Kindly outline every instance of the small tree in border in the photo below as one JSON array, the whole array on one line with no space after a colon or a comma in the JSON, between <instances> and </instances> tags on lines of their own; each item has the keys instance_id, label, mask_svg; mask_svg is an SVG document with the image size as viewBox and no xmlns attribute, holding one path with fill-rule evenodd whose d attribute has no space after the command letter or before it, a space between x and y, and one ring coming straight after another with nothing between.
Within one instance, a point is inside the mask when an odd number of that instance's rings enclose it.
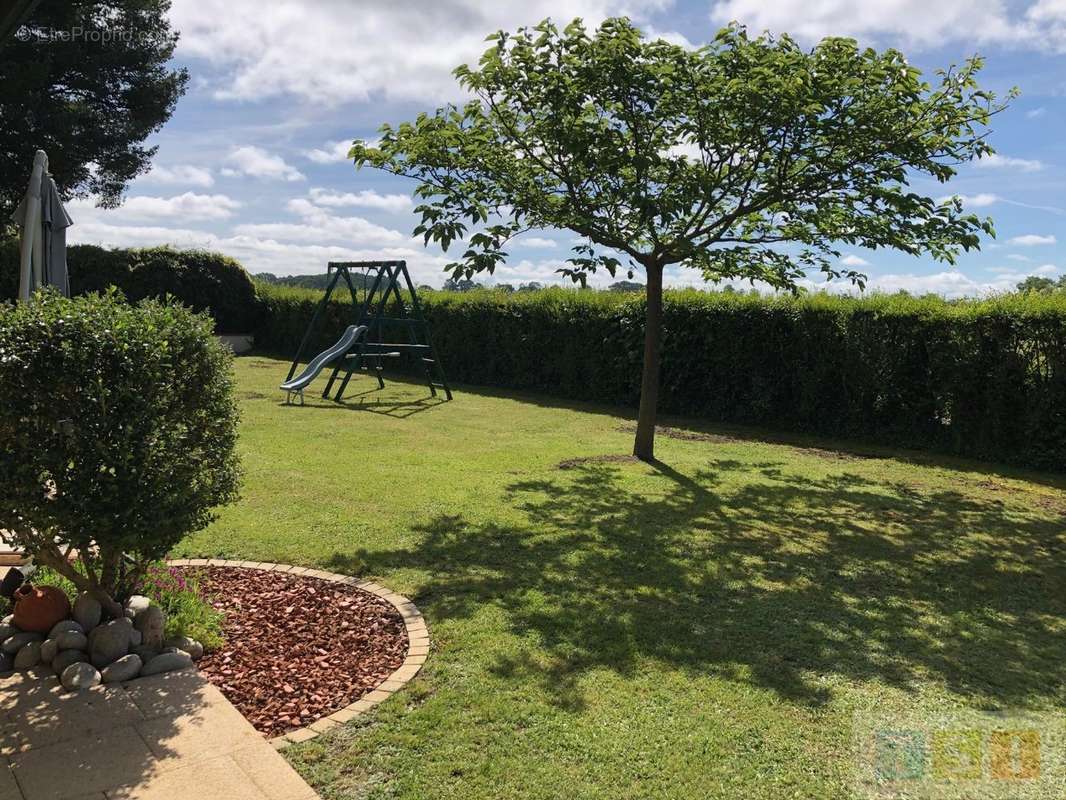
<instances>
[{"instance_id":1,"label":"small tree in border","mask_svg":"<svg viewBox=\"0 0 1066 800\"><path fill-rule=\"evenodd\" d=\"M117 617L150 563L161 558L187 534L205 527L213 518L212 509L236 498L240 472L236 450L238 413L233 394L230 354L212 334L212 320L175 304L145 301L135 306L125 303L116 292L65 299L46 291L25 306L0 305L0 527L12 542L98 599L110 616Z\"/></svg>"},{"instance_id":2,"label":"small tree in border","mask_svg":"<svg viewBox=\"0 0 1066 800\"><path fill-rule=\"evenodd\" d=\"M397 127L383 126L376 147L357 141L349 153L358 168L367 165L417 180L422 222L414 231L444 248L466 237L463 258L445 267L458 277L492 270L504 259L507 240L525 231L544 228L570 229L585 238L561 272L581 282L600 268L615 276L621 256L646 272L647 302L643 373L634 455L652 461L659 385L663 273L672 264L695 268L710 282L737 277L792 291L809 269L862 284L864 276L838 266L840 244L896 249L952 262L960 250L978 248L980 232L993 233L991 221L964 213L959 199L940 202L908 188L914 174L947 181L958 164L994 152L984 139L990 116L1006 107L976 85L980 58L941 72L932 88L897 50L860 49L852 39L828 38L806 51L786 36L750 38L741 26L726 27L706 46L692 50L662 41L646 41L627 18L608 19L591 37L578 19L561 31L549 20L514 33L498 32L476 68L461 66L454 75L475 98L463 106L449 105Z\"/></svg>"}]
</instances>

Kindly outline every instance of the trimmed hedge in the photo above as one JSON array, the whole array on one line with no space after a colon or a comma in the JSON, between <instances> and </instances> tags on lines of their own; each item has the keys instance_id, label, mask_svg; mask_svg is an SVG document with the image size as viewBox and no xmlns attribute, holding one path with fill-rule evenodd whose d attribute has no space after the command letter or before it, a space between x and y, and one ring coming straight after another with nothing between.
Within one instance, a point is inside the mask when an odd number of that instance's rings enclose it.
<instances>
[{"instance_id":1,"label":"trimmed hedge","mask_svg":"<svg viewBox=\"0 0 1066 800\"><path fill-rule=\"evenodd\" d=\"M74 296L107 289L112 285L118 287L130 302L170 295L196 311L208 311L214 319L217 333L246 333L258 326L263 309L251 278L236 260L220 254L201 250L176 250L164 247L141 249L107 249L92 245L73 245L67 249L71 291ZM18 241L0 241L0 300L13 300L18 294Z\"/></svg>"},{"instance_id":2,"label":"trimmed hedge","mask_svg":"<svg viewBox=\"0 0 1066 800\"><path fill-rule=\"evenodd\" d=\"M891 445L928 449L1045 469L1066 470L1066 296L1011 295L982 301L947 302L936 297L880 296L858 299L818 294L797 298L689 291L666 292L661 411L715 421L870 440ZM635 407L638 402L644 314L643 295L554 290L510 295L488 291L460 294L429 291L420 296L440 355L450 379L458 382L537 391L560 397ZM291 357L322 294L318 292L258 285L267 310L256 333L257 347ZM348 304L334 302L308 356L334 342L351 317Z\"/></svg>"}]
</instances>

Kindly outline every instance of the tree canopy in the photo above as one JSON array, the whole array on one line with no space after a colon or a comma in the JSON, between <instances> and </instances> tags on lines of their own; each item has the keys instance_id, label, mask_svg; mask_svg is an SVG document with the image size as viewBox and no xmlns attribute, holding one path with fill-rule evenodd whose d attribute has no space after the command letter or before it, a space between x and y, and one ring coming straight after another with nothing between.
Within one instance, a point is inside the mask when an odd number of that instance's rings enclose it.
<instances>
[{"instance_id":1,"label":"tree canopy","mask_svg":"<svg viewBox=\"0 0 1066 800\"><path fill-rule=\"evenodd\" d=\"M45 149L58 187L65 197L95 195L103 205L117 205L128 182L148 169L156 149L142 143L168 120L189 79L186 71L168 66L177 40L167 18L168 0L143 0L133 3L110 0L71 0L39 3L13 38L0 48L0 231L26 189L35 149Z\"/></svg>"},{"instance_id":2,"label":"tree canopy","mask_svg":"<svg viewBox=\"0 0 1066 800\"><path fill-rule=\"evenodd\" d=\"M737 24L723 29L706 46L690 49L660 40L647 41L628 19L615 17L590 34L578 19L561 30L550 21L512 33L497 32L476 67L460 66L454 75L473 98L463 105L448 105L397 126L384 125L375 147L357 141L350 153L357 166L368 165L417 180L421 222L414 232L446 249L462 240L462 257L445 267L458 277L492 270L507 257L506 244L515 235L533 229L569 229L583 237L562 272L582 284L596 270L644 269L647 275L648 322L637 454L650 459L657 386L662 274L671 264L695 268L710 282L736 277L790 290L810 271L862 283L864 276L840 264L841 247L889 248L950 262L993 232L991 220L967 213L958 198L940 202L910 187L916 175L947 182L957 165L993 152L986 140L988 121L1004 105L977 85L980 58L938 72L932 84L896 50L861 49L853 39L831 37L806 50L787 36L751 36Z\"/></svg>"},{"instance_id":3,"label":"tree canopy","mask_svg":"<svg viewBox=\"0 0 1066 800\"><path fill-rule=\"evenodd\" d=\"M1035 276L1027 276L1023 281L1019 282L1016 287L1019 292L1028 293L1049 293L1057 291L1066 291L1066 275L1059 277L1057 281L1045 276Z\"/></svg>"}]
</instances>

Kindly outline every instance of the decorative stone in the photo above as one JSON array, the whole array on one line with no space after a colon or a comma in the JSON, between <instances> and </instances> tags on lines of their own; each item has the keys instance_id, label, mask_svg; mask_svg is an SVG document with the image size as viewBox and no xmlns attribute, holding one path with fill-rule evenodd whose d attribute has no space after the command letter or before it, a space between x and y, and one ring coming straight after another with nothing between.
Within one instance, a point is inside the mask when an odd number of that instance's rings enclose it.
<instances>
[{"instance_id":1,"label":"decorative stone","mask_svg":"<svg viewBox=\"0 0 1066 800\"><path fill-rule=\"evenodd\" d=\"M139 656L131 653L119 659L101 671L102 683L112 683L128 681L136 677L141 671L143 663Z\"/></svg>"},{"instance_id":2,"label":"decorative stone","mask_svg":"<svg viewBox=\"0 0 1066 800\"><path fill-rule=\"evenodd\" d=\"M176 649L188 653L194 661L198 660L203 656L204 652L203 645L191 637L183 636L177 636L166 640L165 645Z\"/></svg>"},{"instance_id":3,"label":"decorative stone","mask_svg":"<svg viewBox=\"0 0 1066 800\"><path fill-rule=\"evenodd\" d=\"M144 645L140 645L132 648L132 652L141 658L142 662L146 664L160 654L161 650Z\"/></svg>"},{"instance_id":4,"label":"decorative stone","mask_svg":"<svg viewBox=\"0 0 1066 800\"><path fill-rule=\"evenodd\" d=\"M134 627L130 632L130 642L131 648L135 648L141 646L143 642L143 636L141 632Z\"/></svg>"},{"instance_id":5,"label":"decorative stone","mask_svg":"<svg viewBox=\"0 0 1066 800\"><path fill-rule=\"evenodd\" d=\"M75 601L72 614L74 620L82 626L84 632L88 632L100 624L103 614L101 603L86 592L82 592Z\"/></svg>"},{"instance_id":6,"label":"decorative stone","mask_svg":"<svg viewBox=\"0 0 1066 800\"><path fill-rule=\"evenodd\" d=\"M13 656L23 648L27 643L43 641L44 637L41 633L33 632L21 632L13 635L4 640L0 648L5 653Z\"/></svg>"},{"instance_id":7,"label":"decorative stone","mask_svg":"<svg viewBox=\"0 0 1066 800\"><path fill-rule=\"evenodd\" d=\"M70 649L81 650L86 650L88 647L88 639L84 633L73 631L65 631L60 634L56 638L59 650L66 650Z\"/></svg>"},{"instance_id":8,"label":"decorative stone","mask_svg":"<svg viewBox=\"0 0 1066 800\"><path fill-rule=\"evenodd\" d=\"M60 679L63 687L71 691L79 691L101 684L101 674L90 663L80 662L69 665L62 673Z\"/></svg>"},{"instance_id":9,"label":"decorative stone","mask_svg":"<svg viewBox=\"0 0 1066 800\"><path fill-rule=\"evenodd\" d=\"M67 619L59 622L52 628L48 635L48 638L57 638L62 632L73 631L79 633L85 633L83 627L76 621L72 619Z\"/></svg>"},{"instance_id":10,"label":"decorative stone","mask_svg":"<svg viewBox=\"0 0 1066 800\"><path fill-rule=\"evenodd\" d=\"M51 663L52 669L57 676L61 675L71 664L88 661L88 655L84 651L70 650L66 650L58 653Z\"/></svg>"},{"instance_id":11,"label":"decorative stone","mask_svg":"<svg viewBox=\"0 0 1066 800\"><path fill-rule=\"evenodd\" d=\"M189 654L181 652L161 653L143 666L141 672L141 676L148 676L183 669L194 666L192 658Z\"/></svg>"},{"instance_id":12,"label":"decorative stone","mask_svg":"<svg viewBox=\"0 0 1066 800\"><path fill-rule=\"evenodd\" d=\"M124 616L132 620L136 616L136 612L130 607L126 607L124 610Z\"/></svg>"},{"instance_id":13,"label":"decorative stone","mask_svg":"<svg viewBox=\"0 0 1066 800\"><path fill-rule=\"evenodd\" d=\"M0 673L10 672L14 669L13 661L13 657L7 654L0 653Z\"/></svg>"},{"instance_id":14,"label":"decorative stone","mask_svg":"<svg viewBox=\"0 0 1066 800\"><path fill-rule=\"evenodd\" d=\"M13 614L9 614L0 619L0 624L7 625L14 625L14 618Z\"/></svg>"},{"instance_id":15,"label":"decorative stone","mask_svg":"<svg viewBox=\"0 0 1066 800\"><path fill-rule=\"evenodd\" d=\"M50 631L55 624L69 616L71 609L70 603L65 592L56 586L35 586L30 583L24 583L15 591L14 624L23 631L32 631L44 634Z\"/></svg>"},{"instance_id":16,"label":"decorative stone","mask_svg":"<svg viewBox=\"0 0 1066 800\"><path fill-rule=\"evenodd\" d=\"M21 632L18 628L13 625L5 624L0 624L0 642L1 642L14 635Z\"/></svg>"},{"instance_id":17,"label":"decorative stone","mask_svg":"<svg viewBox=\"0 0 1066 800\"><path fill-rule=\"evenodd\" d=\"M27 670L39 664L41 660L41 642L37 641L32 641L23 646L14 657L13 665L15 670Z\"/></svg>"},{"instance_id":18,"label":"decorative stone","mask_svg":"<svg viewBox=\"0 0 1066 800\"><path fill-rule=\"evenodd\" d=\"M44 663L51 663L59 651L59 644L57 639L53 638L49 638L44 641L41 646L41 661Z\"/></svg>"},{"instance_id":19,"label":"decorative stone","mask_svg":"<svg viewBox=\"0 0 1066 800\"><path fill-rule=\"evenodd\" d=\"M122 618L110 621L93 629L89 644L90 661L94 667L101 668L105 667L128 653L130 642L130 628Z\"/></svg>"},{"instance_id":20,"label":"decorative stone","mask_svg":"<svg viewBox=\"0 0 1066 800\"><path fill-rule=\"evenodd\" d=\"M152 604L148 597L141 595L132 595L127 603L127 607L134 612L133 616L134 618L145 610Z\"/></svg>"},{"instance_id":21,"label":"decorative stone","mask_svg":"<svg viewBox=\"0 0 1066 800\"><path fill-rule=\"evenodd\" d=\"M164 616L162 610L157 606L149 606L134 619L134 627L141 632L143 639L143 644L158 649L162 649L164 636Z\"/></svg>"}]
</instances>

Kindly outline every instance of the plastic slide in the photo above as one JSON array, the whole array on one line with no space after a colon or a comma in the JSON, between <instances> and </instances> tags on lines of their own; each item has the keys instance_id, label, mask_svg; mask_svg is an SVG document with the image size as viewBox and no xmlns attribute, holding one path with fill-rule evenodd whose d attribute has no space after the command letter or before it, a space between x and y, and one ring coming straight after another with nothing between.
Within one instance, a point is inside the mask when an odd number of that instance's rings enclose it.
<instances>
[{"instance_id":1,"label":"plastic slide","mask_svg":"<svg viewBox=\"0 0 1066 800\"><path fill-rule=\"evenodd\" d=\"M315 379L324 367L347 352L357 340L361 336L366 332L368 326L362 325L358 326L352 325L347 328L336 344L321 353L311 361L301 374L282 384L279 389L289 392L300 392Z\"/></svg>"}]
</instances>

